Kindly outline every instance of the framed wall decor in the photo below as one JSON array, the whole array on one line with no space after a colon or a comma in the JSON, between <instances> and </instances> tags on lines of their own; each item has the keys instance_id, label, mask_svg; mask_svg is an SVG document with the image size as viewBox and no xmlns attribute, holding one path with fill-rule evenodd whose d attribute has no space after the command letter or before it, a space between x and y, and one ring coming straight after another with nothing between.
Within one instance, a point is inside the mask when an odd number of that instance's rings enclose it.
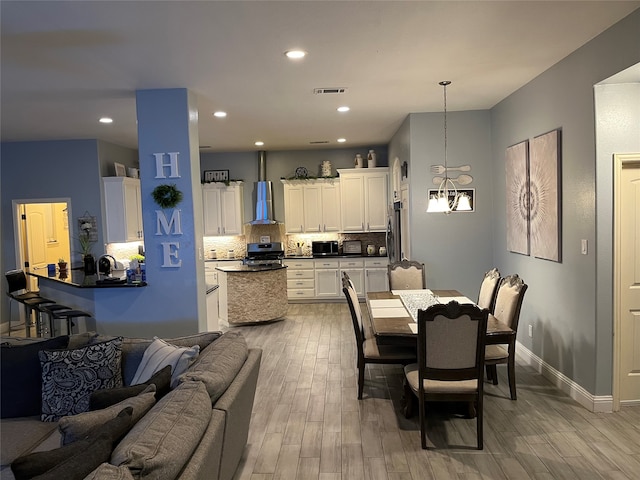
<instances>
[{"instance_id":1,"label":"framed wall decor","mask_svg":"<svg viewBox=\"0 0 640 480\"><path fill-rule=\"evenodd\" d=\"M119 177L126 177L126 167L122 164L114 161L114 165L115 175Z\"/></svg>"},{"instance_id":2,"label":"framed wall decor","mask_svg":"<svg viewBox=\"0 0 640 480\"><path fill-rule=\"evenodd\" d=\"M530 240L531 256L561 263L561 130L557 129L536 137L531 141L530 164L530 191L529 195L530 213Z\"/></svg>"},{"instance_id":3,"label":"framed wall decor","mask_svg":"<svg viewBox=\"0 0 640 480\"><path fill-rule=\"evenodd\" d=\"M506 189L506 217L507 249L512 252L529 256L529 172L528 139L506 149L505 163Z\"/></svg>"},{"instance_id":4,"label":"framed wall decor","mask_svg":"<svg viewBox=\"0 0 640 480\"><path fill-rule=\"evenodd\" d=\"M452 212L464 213L471 212L475 212L475 189L463 189L457 188L457 195L465 194L469 199L471 210L457 210L457 208L453 208ZM456 194L453 190L447 190L449 205L453 202ZM431 198L432 195L437 197L439 190L437 189L428 189L428 193L427 198Z\"/></svg>"},{"instance_id":5,"label":"framed wall decor","mask_svg":"<svg viewBox=\"0 0 640 480\"><path fill-rule=\"evenodd\" d=\"M224 182L229 181L229 170L204 170L204 182L208 183L213 182Z\"/></svg>"}]
</instances>

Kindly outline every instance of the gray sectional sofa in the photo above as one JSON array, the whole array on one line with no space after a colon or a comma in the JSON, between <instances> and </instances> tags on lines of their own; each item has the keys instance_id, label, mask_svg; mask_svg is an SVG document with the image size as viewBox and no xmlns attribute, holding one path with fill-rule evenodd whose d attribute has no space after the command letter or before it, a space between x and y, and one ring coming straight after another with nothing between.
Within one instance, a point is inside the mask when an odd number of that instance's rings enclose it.
<instances>
[{"instance_id":1,"label":"gray sectional sofa","mask_svg":"<svg viewBox=\"0 0 640 480\"><path fill-rule=\"evenodd\" d=\"M97 467L86 479L124 479L133 478L230 480L234 475L246 445L262 353L260 349L249 349L240 333L208 332L191 336L165 340L173 345L189 347L196 344L200 346L199 356L180 377L179 383L149 409L114 447L110 459ZM0 472L1 480L14 478L10 465L14 460L31 452L54 450L61 445L60 422L41 422L39 416L14 418L2 418L0 426L2 466ZM129 385L147 347L153 340L124 338L122 342L122 376L124 385ZM83 345L104 341L105 337L90 333L70 336L68 348L79 348ZM37 341L2 337L2 348L11 348ZM3 407L23 399L4 397L12 393L2 391ZM3 372L11 366L4 361Z\"/></svg>"}]
</instances>

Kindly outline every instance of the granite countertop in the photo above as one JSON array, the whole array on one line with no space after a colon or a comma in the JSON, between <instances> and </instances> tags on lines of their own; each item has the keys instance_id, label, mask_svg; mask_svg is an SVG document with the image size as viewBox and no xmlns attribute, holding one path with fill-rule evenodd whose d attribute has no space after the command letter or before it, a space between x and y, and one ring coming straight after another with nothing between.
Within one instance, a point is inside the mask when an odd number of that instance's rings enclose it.
<instances>
[{"instance_id":1,"label":"granite countertop","mask_svg":"<svg viewBox=\"0 0 640 480\"><path fill-rule=\"evenodd\" d=\"M238 273L250 273L270 271L283 269L288 267L284 265L268 265L262 266L240 265L233 265L228 267L222 266L217 267L215 269L223 272Z\"/></svg>"},{"instance_id":2,"label":"granite countertop","mask_svg":"<svg viewBox=\"0 0 640 480\"><path fill-rule=\"evenodd\" d=\"M72 269L66 271L66 275L59 272L54 276L49 276L45 274L41 274L30 272L26 273L39 279L43 279L72 286L79 288L128 288L143 287L148 284L145 282L126 283L126 279L118 279L111 276L112 280L105 281L104 275L86 275L82 269Z\"/></svg>"}]
</instances>

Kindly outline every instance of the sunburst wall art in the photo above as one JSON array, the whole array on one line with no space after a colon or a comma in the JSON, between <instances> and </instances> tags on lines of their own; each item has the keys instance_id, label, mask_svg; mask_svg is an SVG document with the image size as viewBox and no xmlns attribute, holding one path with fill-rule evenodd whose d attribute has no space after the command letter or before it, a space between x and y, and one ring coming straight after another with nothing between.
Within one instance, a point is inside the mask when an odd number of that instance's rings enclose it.
<instances>
[{"instance_id":1,"label":"sunburst wall art","mask_svg":"<svg viewBox=\"0 0 640 480\"><path fill-rule=\"evenodd\" d=\"M529 176L528 141L524 141L507 148L505 161L506 169L506 201L507 213L506 217L507 243L507 250L529 256Z\"/></svg>"},{"instance_id":2,"label":"sunburst wall art","mask_svg":"<svg viewBox=\"0 0 640 480\"><path fill-rule=\"evenodd\" d=\"M561 262L561 205L560 201L561 161L560 157L561 147L561 130L557 129L534 138L531 143L530 174L530 241L531 255L538 258Z\"/></svg>"}]
</instances>

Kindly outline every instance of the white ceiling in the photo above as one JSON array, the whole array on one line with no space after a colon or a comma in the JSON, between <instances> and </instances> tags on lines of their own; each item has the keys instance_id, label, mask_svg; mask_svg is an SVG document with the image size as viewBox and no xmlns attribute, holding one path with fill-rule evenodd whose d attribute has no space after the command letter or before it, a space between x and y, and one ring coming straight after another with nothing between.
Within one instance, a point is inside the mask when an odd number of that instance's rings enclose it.
<instances>
[{"instance_id":1,"label":"white ceiling","mask_svg":"<svg viewBox=\"0 0 640 480\"><path fill-rule=\"evenodd\" d=\"M309 142L328 141L327 147L337 147L336 138L346 137L346 146L363 146L387 143L409 112L442 111L442 80L452 80L448 93L448 111L488 109L640 6L639 1L268 1L43 1L0 1L1 12L1 141L96 138L135 148L137 144L135 90L186 87L198 97L200 145L216 151L253 150L255 139L264 140L266 150L319 148ZM294 63L284 58L283 51L296 47L310 52L306 59ZM346 95L313 95L316 87L347 87ZM223 121L210 116L218 108L230 114ZM115 123L106 126L96 122L100 116L111 116ZM336 107L345 104L352 108L348 114L337 114Z\"/></svg>"}]
</instances>

